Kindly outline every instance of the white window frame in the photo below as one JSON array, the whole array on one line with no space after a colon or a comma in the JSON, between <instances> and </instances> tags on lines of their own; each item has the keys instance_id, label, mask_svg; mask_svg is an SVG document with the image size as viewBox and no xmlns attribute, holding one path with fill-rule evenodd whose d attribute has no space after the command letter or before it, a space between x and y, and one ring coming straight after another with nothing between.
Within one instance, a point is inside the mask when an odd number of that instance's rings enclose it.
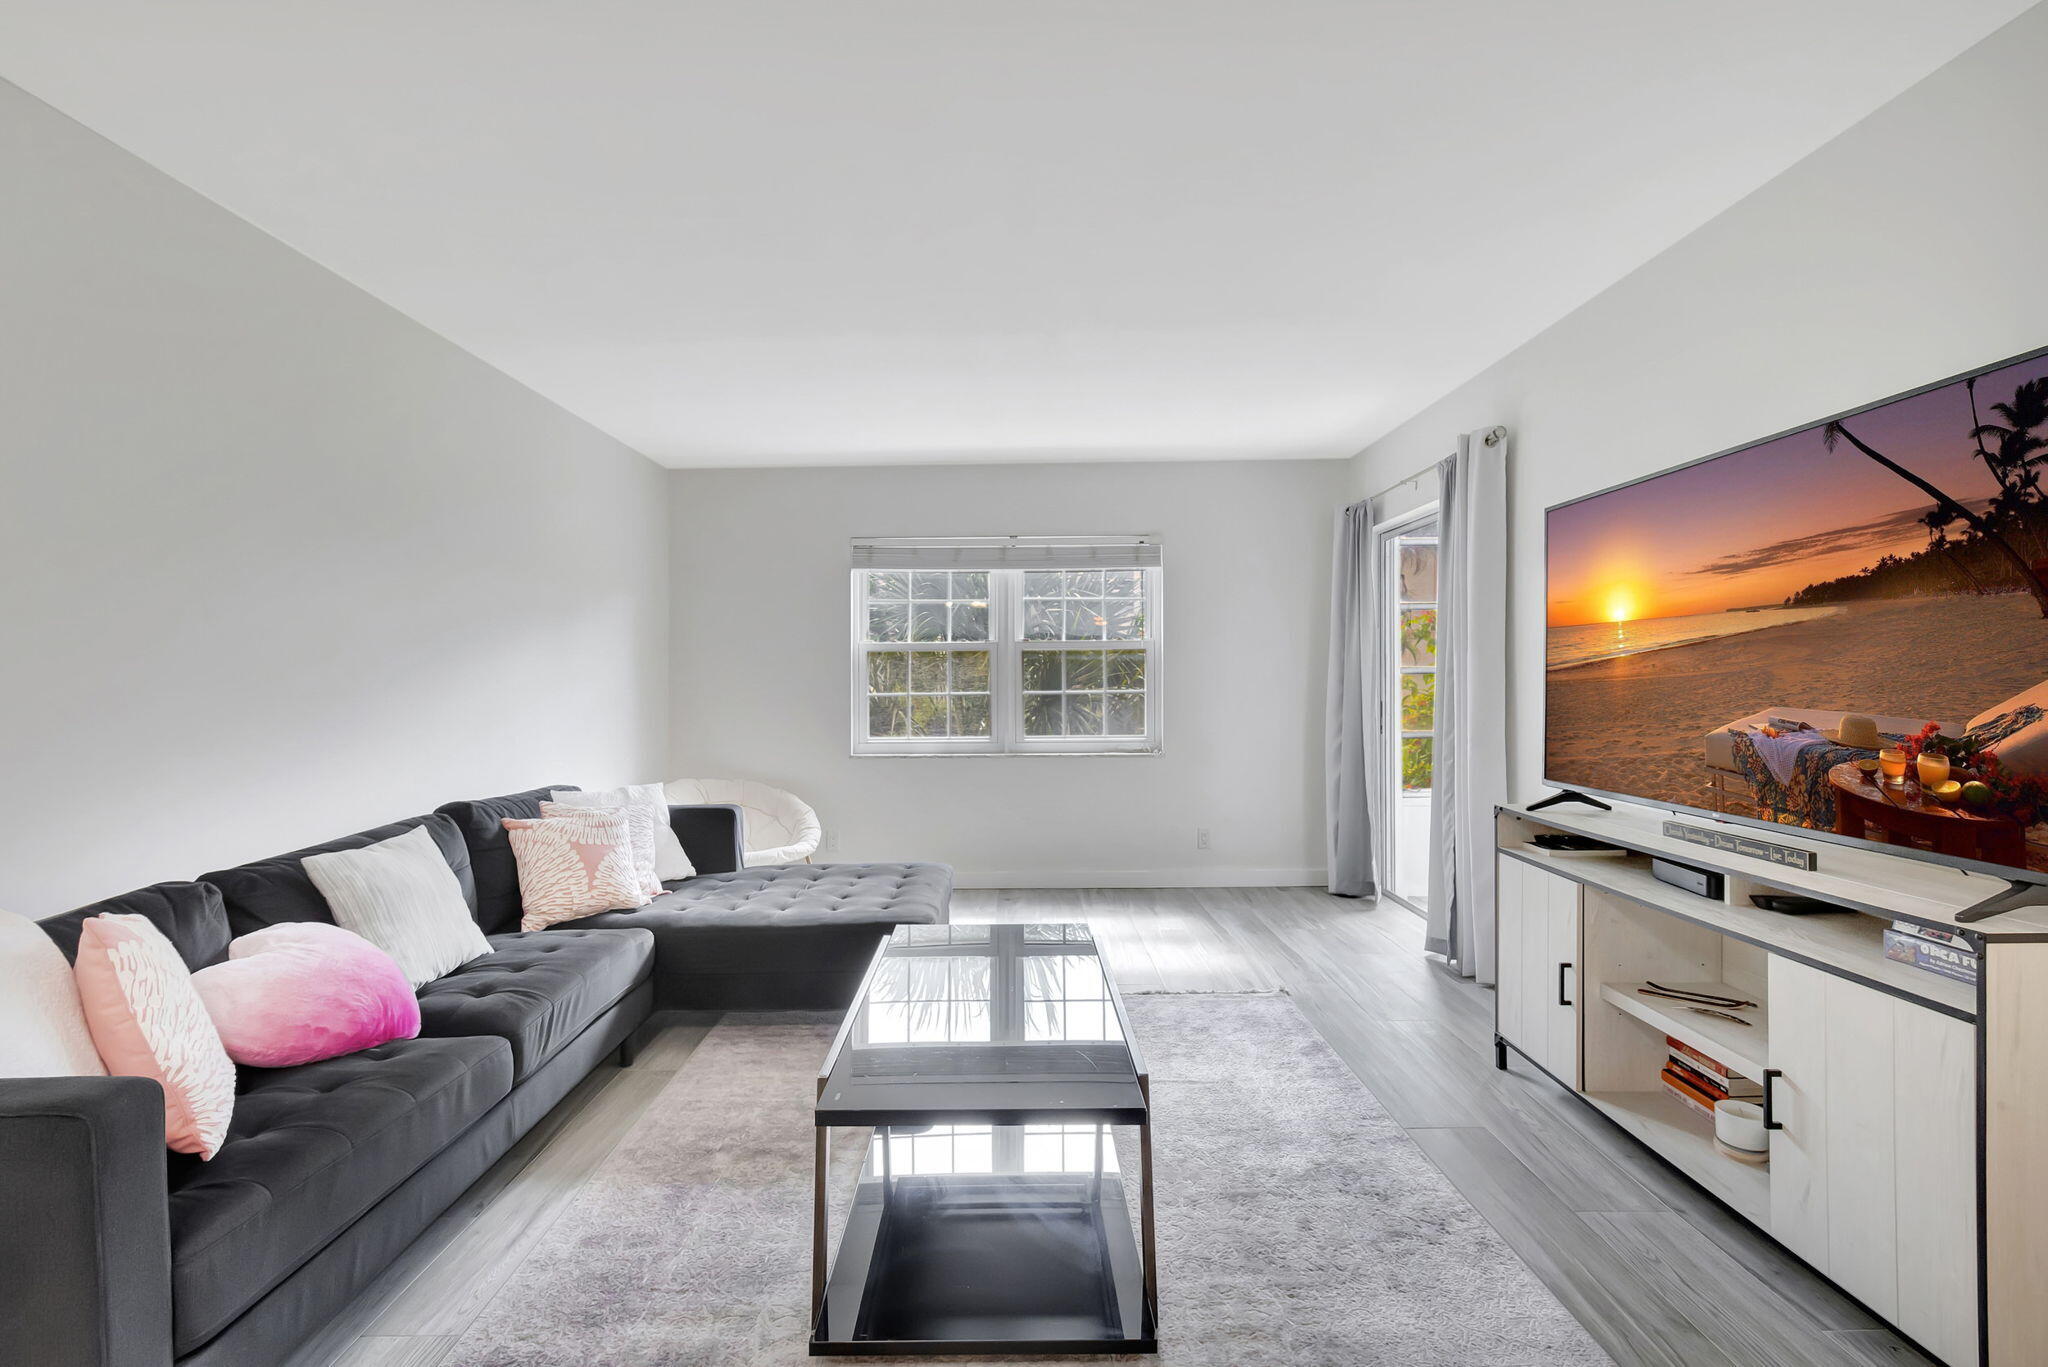
<instances>
[{"instance_id":1,"label":"white window frame","mask_svg":"<svg viewBox=\"0 0 2048 1367\"><path fill-rule=\"evenodd\" d=\"M1066 641L1025 641L1022 636L1025 569L990 569L989 638L986 642L868 642L864 568L851 570L849 578L851 754L858 756L1114 755L1163 753L1162 681L1164 648L1163 572L1158 566L1138 569L1145 578L1146 637L1134 640ZM1141 736L1028 736L1023 733L1022 653L1026 650L1142 650L1145 655L1145 734ZM867 656L873 652L986 650L990 657L990 735L986 737L870 737Z\"/></svg>"}]
</instances>

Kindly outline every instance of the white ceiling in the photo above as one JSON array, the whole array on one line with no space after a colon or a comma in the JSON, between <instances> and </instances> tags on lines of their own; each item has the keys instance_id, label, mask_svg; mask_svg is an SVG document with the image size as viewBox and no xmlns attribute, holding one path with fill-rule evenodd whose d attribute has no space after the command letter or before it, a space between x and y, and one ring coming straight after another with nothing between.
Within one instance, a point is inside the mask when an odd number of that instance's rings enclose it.
<instances>
[{"instance_id":1,"label":"white ceiling","mask_svg":"<svg viewBox=\"0 0 2048 1367\"><path fill-rule=\"evenodd\" d=\"M639 450L673 466L1349 455L2029 6L2032 0L1550 0L178 0L3 0L0 73Z\"/></svg>"}]
</instances>

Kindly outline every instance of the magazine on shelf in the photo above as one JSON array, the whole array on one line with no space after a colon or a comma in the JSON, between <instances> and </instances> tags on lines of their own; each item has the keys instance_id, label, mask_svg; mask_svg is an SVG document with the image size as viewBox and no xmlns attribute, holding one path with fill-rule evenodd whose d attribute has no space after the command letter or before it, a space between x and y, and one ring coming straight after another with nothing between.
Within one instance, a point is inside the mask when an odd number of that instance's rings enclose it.
<instances>
[{"instance_id":1,"label":"magazine on shelf","mask_svg":"<svg viewBox=\"0 0 2048 1367\"><path fill-rule=\"evenodd\" d=\"M1902 934L1910 935L1930 942L1947 944L1972 955L1976 952L1962 932L1947 930L1904 921L1893 921L1892 929Z\"/></svg>"},{"instance_id":2,"label":"magazine on shelf","mask_svg":"<svg viewBox=\"0 0 2048 1367\"><path fill-rule=\"evenodd\" d=\"M1889 959L1966 984L1975 985L1979 980L1980 960L1974 952L1950 944L1894 929L1884 931L1885 956Z\"/></svg>"}]
</instances>

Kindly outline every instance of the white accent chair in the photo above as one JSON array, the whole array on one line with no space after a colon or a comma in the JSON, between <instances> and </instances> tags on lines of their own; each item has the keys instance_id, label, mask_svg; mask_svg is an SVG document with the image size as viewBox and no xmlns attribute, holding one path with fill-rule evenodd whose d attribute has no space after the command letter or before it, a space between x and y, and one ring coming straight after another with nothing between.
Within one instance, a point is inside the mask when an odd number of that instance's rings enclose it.
<instances>
[{"instance_id":1,"label":"white accent chair","mask_svg":"<svg viewBox=\"0 0 2048 1367\"><path fill-rule=\"evenodd\" d=\"M821 843L822 829L814 809L793 794L768 784L746 779L681 779L664 784L668 801L675 805L714 804L739 806L743 814L744 862L747 867L808 862Z\"/></svg>"}]
</instances>

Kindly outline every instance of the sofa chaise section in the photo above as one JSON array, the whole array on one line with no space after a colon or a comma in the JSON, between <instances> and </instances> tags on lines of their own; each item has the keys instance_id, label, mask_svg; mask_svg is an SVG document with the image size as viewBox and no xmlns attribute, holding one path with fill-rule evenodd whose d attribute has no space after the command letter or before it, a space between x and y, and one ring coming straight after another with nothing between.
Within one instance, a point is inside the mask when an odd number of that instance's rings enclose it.
<instances>
[{"instance_id":1,"label":"sofa chaise section","mask_svg":"<svg viewBox=\"0 0 2048 1367\"><path fill-rule=\"evenodd\" d=\"M598 928L643 928L656 936L656 1001L710 1009L841 1009L851 1000L880 940L901 924L943 924L948 918L952 878L949 868L929 862L766 866L710 873L666 885L667 891L645 908L599 914L575 924Z\"/></svg>"},{"instance_id":2,"label":"sofa chaise section","mask_svg":"<svg viewBox=\"0 0 2048 1367\"><path fill-rule=\"evenodd\" d=\"M549 936L579 932L638 930L654 935L654 1009L840 1009L848 1003L881 938L900 925L946 922L953 879L949 867L934 863L800 864L745 868L741 809L731 805L670 806L671 823L697 876L664 884L665 892L646 907L589 916L540 932ZM520 793L446 804L436 812L454 823L466 843L477 896L477 920L487 931L516 929L522 915L516 872L504 818L536 818L550 789L538 788Z\"/></svg>"}]
</instances>

